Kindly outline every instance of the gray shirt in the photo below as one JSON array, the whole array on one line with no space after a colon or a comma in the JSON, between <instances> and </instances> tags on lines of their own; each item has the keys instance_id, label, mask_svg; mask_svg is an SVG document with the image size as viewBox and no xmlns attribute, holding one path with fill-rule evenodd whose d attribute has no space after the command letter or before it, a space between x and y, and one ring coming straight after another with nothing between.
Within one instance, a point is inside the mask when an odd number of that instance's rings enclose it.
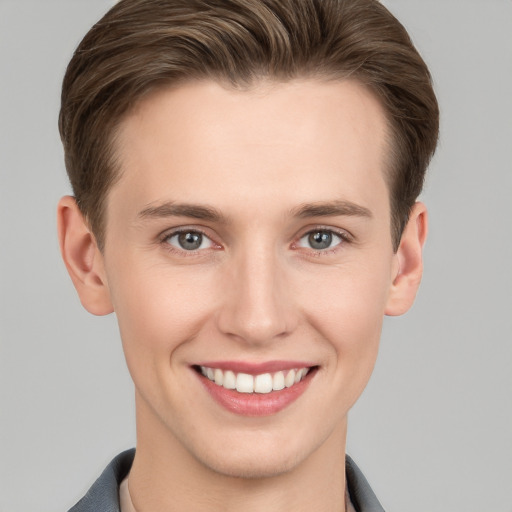
<instances>
[{"instance_id":1,"label":"gray shirt","mask_svg":"<svg viewBox=\"0 0 512 512\"><path fill-rule=\"evenodd\" d=\"M124 451L113 459L83 498L67 512L120 512L119 486L130 470L135 454L135 449ZM373 492L363 474L349 456L346 456L346 471L347 485L350 498L357 512L385 512Z\"/></svg>"}]
</instances>

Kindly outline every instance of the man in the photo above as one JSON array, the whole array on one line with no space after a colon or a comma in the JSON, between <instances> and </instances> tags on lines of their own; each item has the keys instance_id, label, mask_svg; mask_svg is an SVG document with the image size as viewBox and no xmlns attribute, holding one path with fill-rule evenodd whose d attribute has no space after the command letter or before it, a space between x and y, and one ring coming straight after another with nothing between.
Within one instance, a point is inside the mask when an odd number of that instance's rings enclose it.
<instances>
[{"instance_id":1,"label":"man","mask_svg":"<svg viewBox=\"0 0 512 512\"><path fill-rule=\"evenodd\" d=\"M87 34L72 58L64 80L60 124L68 171L75 196L62 198L58 211L61 252L84 307L94 315L117 314L126 359L136 390L137 448L116 458L73 511L98 510L289 510L383 510L355 464L345 454L348 411L364 389L375 363L383 316L404 314L413 302L422 274L422 249L427 230L426 206L416 201L437 140L438 110L427 69L398 20L374 0L122 0Z\"/></svg>"}]
</instances>

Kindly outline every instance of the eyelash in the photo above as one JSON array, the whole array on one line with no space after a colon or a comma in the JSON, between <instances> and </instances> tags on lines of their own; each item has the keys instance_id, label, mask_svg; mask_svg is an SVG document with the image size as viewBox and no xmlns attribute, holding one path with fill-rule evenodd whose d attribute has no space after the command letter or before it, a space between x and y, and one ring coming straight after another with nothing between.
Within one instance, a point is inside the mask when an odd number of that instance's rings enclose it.
<instances>
[{"instance_id":1,"label":"eyelash","mask_svg":"<svg viewBox=\"0 0 512 512\"><path fill-rule=\"evenodd\" d=\"M218 249L222 247L203 231L197 228L181 228L163 234L160 238L160 242L168 252L176 254L185 257L191 257L200 256L203 251L213 247ZM200 249L200 248L193 250L187 250L183 248L179 248L172 245L169 240L182 234L195 234L203 236L202 244L206 238L209 242L211 247Z\"/></svg>"},{"instance_id":2,"label":"eyelash","mask_svg":"<svg viewBox=\"0 0 512 512\"><path fill-rule=\"evenodd\" d=\"M352 243L353 239L351 235L345 231L335 229L328 227L318 226L302 234L298 239L298 241L293 243L292 247L296 249L304 248L316 257L318 257L336 253L343 245ZM299 245L300 242L307 237L319 233L326 234L337 237L341 240L334 245L321 249L315 249L311 247L304 247Z\"/></svg>"},{"instance_id":3,"label":"eyelash","mask_svg":"<svg viewBox=\"0 0 512 512\"><path fill-rule=\"evenodd\" d=\"M196 228L181 228L163 234L160 238L160 242L168 252L174 253L186 257L191 257L200 256L202 252L213 247L218 250L223 247L203 231ZM328 227L318 226L303 233L296 241L292 243L291 247L296 250L305 249L315 256L319 256L332 254L338 251L342 245L353 243L353 239L351 235L345 231L335 229ZM209 242L211 247L188 250L183 248L179 248L172 245L169 240L181 234L197 234L203 236L202 244L206 238ZM341 240L337 244L321 249L315 249L311 247L304 247L299 245L300 241L307 237L319 233L333 235Z\"/></svg>"}]
</instances>

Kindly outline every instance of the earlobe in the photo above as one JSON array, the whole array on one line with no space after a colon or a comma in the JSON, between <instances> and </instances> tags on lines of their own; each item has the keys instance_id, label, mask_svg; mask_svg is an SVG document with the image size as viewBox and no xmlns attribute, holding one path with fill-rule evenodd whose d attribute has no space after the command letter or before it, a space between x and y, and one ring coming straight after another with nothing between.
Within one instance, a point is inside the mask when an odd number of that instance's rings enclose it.
<instances>
[{"instance_id":1,"label":"earlobe","mask_svg":"<svg viewBox=\"0 0 512 512\"><path fill-rule=\"evenodd\" d=\"M427 211L425 205L418 201L413 207L410 214L408 222L403 232L400 244L395 257L397 258L397 272L392 284L385 312L386 315L395 316L403 314L409 310L413 303L420 284L423 270L423 258L422 253L428 229L428 224Z\"/></svg>"},{"instance_id":2,"label":"earlobe","mask_svg":"<svg viewBox=\"0 0 512 512\"><path fill-rule=\"evenodd\" d=\"M81 303L90 313L97 315L105 315L113 312L109 289L107 284L103 262L103 257L97 246L95 238L78 207L74 198L70 196L65 196L59 202L57 212L58 234L61 254L69 274L78 293Z\"/></svg>"}]
</instances>

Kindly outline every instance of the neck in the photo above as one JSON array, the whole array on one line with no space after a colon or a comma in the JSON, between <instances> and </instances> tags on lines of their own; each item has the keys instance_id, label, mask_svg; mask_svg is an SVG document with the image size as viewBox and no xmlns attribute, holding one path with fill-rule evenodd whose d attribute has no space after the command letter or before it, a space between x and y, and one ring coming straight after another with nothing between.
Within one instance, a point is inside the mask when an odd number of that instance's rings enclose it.
<instances>
[{"instance_id":1,"label":"neck","mask_svg":"<svg viewBox=\"0 0 512 512\"><path fill-rule=\"evenodd\" d=\"M137 512L144 512L152 510L203 512L234 512L242 509L246 512L266 511L271 512L293 511L298 512L314 510L320 512L345 511L345 451L346 421L302 461L283 472L269 476L247 478L228 475L215 470L200 461L156 418L149 414L140 414L144 408L139 397L137 404L137 451L129 477L129 486L132 500Z\"/></svg>"}]
</instances>

